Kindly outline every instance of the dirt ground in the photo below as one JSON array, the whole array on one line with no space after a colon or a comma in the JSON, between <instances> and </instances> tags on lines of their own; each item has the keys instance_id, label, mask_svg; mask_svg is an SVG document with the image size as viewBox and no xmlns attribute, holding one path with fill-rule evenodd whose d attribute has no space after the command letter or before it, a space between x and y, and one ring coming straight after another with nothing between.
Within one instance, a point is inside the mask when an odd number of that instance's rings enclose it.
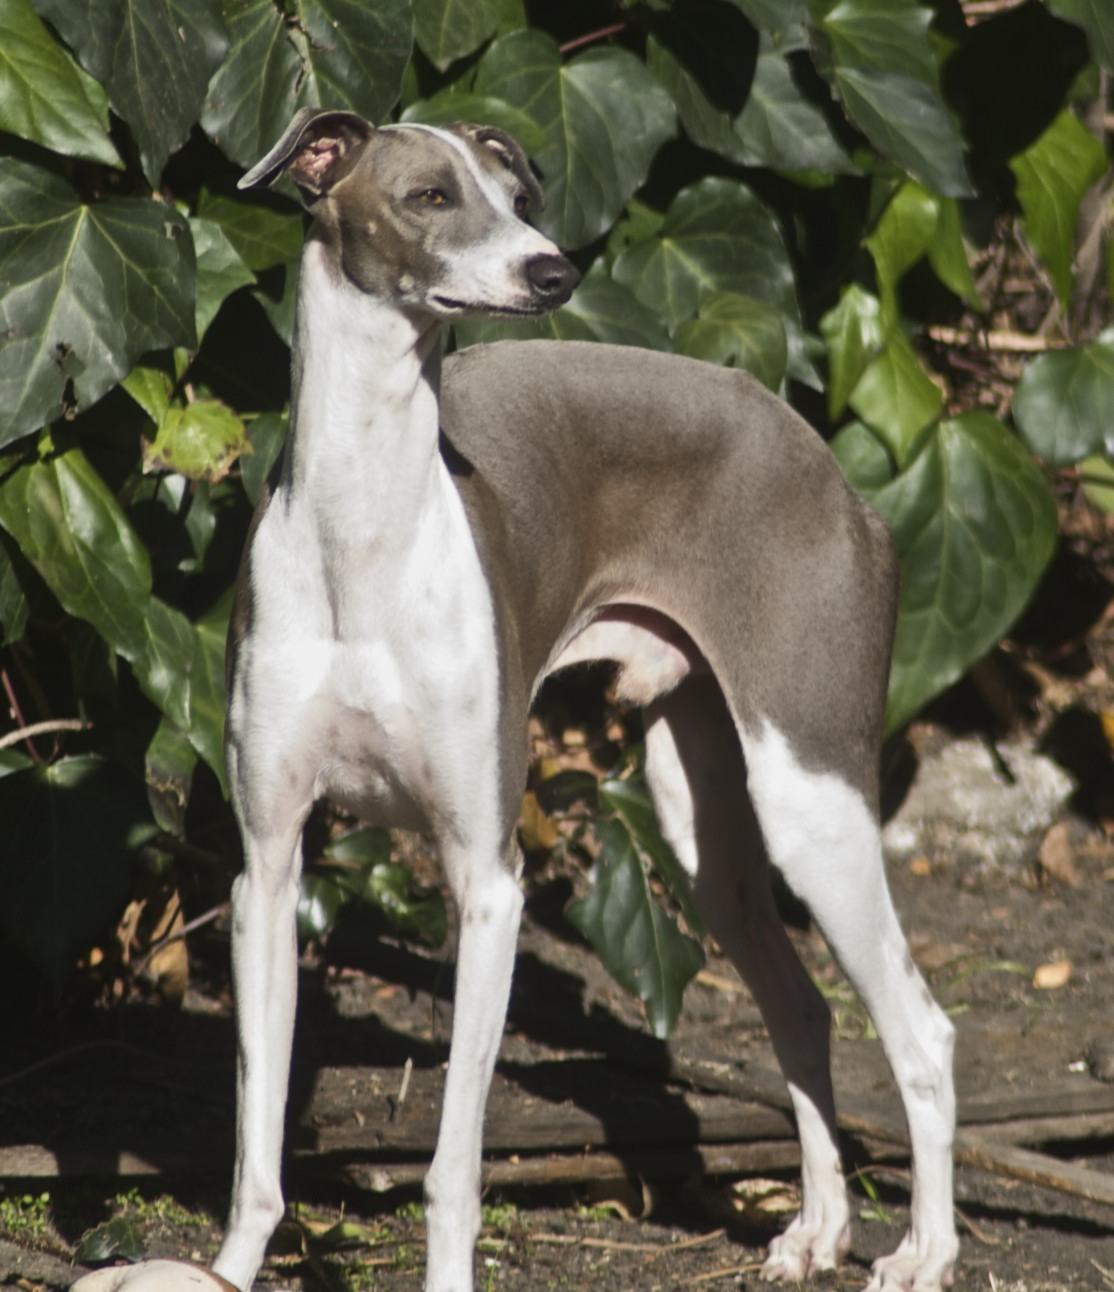
<instances>
[{"instance_id":1,"label":"dirt ground","mask_svg":"<svg viewBox=\"0 0 1114 1292\"><path fill-rule=\"evenodd\" d=\"M18 1144L43 1150L28 1176L0 1180L0 1285L30 1290L64 1288L78 1271L73 1254L83 1235L114 1216L148 1254L207 1261L215 1250L227 1197L233 1092L232 1039L227 993L216 971L209 986L199 972L180 1011L136 1008L12 1036L0 1081L0 1160ZM1100 824L1069 816L1072 869L1067 878L961 869L943 856L890 865L890 881L917 959L957 1026L959 1102L1029 1094L1043 1116L1055 1115L1064 1091L1097 1089L1102 1043L1114 1034L1114 849ZM790 1169L762 1171L762 1186L728 1176L615 1180L488 1191L476 1286L487 1292L599 1286L637 1292L683 1287L757 1287L763 1245L786 1219L796 1174ZM305 962L292 1116L302 1126L364 1123L393 1113L407 1057L413 1060L415 1099L435 1105L451 1012L444 958L385 943L355 952L338 939L328 958ZM957 1211L963 1249L956 1287L1014 1292L1114 1288L1114 1208L962 1166L957 1172ZM316 1168L312 1155L291 1162L292 1219L280 1232L260 1286L298 1292L418 1289L424 1251L418 1189L355 1190ZM552 1087L541 1094L560 1108L602 1097L598 1088L569 1097L559 1074L578 1059L610 1081L591 1036L562 1045L546 1021L557 1002L612 1029L597 1036L648 1040L637 1008L554 916L567 894L559 879L533 887L501 1068L500 1107L512 1118L530 1083L521 1074L547 1070ZM760 1019L730 966L714 957L689 991L673 1049L773 1066ZM861 1287L874 1257L896 1246L906 1224L908 1176L900 1156L879 1165L848 1138L855 1218L853 1248L841 1272L813 1280L818 1287ZM797 931L793 937L834 1008L837 1094L892 1110L892 1088L863 1016L814 933ZM1114 1173L1114 1137L1109 1116L1095 1119L1087 1137L1038 1145L1043 1153ZM1062 986L1034 986L1039 966L1070 963ZM344 1088L358 1104L334 1109L329 1092ZM664 1109L678 1092L649 1077ZM147 1175L121 1176L119 1167L141 1159Z\"/></svg>"}]
</instances>

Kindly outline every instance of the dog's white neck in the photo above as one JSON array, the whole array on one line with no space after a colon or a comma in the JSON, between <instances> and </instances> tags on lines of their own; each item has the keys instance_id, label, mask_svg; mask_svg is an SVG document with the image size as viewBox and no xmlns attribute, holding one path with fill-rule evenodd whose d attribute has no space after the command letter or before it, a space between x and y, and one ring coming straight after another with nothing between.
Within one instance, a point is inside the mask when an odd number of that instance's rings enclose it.
<instances>
[{"instance_id":1,"label":"dog's white neck","mask_svg":"<svg viewBox=\"0 0 1114 1292\"><path fill-rule=\"evenodd\" d=\"M396 550L409 542L430 499L437 496L434 480L441 467L438 449L439 324L427 316L411 317L392 304L363 293L334 266L325 244L310 238L303 254L299 283L290 432L283 486L292 502L312 508L322 538L339 545Z\"/></svg>"}]
</instances>

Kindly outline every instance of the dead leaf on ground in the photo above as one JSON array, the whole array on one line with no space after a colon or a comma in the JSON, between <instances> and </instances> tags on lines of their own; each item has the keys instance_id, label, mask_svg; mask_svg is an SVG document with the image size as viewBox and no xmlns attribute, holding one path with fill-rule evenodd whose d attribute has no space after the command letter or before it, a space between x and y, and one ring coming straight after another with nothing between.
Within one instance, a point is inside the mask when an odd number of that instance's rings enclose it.
<instances>
[{"instance_id":1,"label":"dead leaf on ground","mask_svg":"<svg viewBox=\"0 0 1114 1292\"><path fill-rule=\"evenodd\" d=\"M1042 990L1054 990L1065 986L1071 977L1073 968L1071 961L1066 959L1062 959L1040 965L1036 970L1033 977L1033 987Z\"/></svg>"},{"instance_id":2,"label":"dead leaf on ground","mask_svg":"<svg viewBox=\"0 0 1114 1292\"><path fill-rule=\"evenodd\" d=\"M1044 837L1039 852L1039 863L1043 879L1056 881L1070 887L1077 887L1081 881L1075 861L1075 851L1070 841L1067 823L1061 821L1053 825Z\"/></svg>"}]
</instances>

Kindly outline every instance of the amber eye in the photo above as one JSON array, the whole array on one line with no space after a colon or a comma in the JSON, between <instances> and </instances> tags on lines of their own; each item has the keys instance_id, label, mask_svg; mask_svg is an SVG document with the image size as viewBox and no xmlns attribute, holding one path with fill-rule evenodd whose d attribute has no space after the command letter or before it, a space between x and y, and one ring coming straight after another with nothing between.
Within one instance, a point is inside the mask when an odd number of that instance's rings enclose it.
<instances>
[{"instance_id":1,"label":"amber eye","mask_svg":"<svg viewBox=\"0 0 1114 1292\"><path fill-rule=\"evenodd\" d=\"M514 211L517 216L522 217L526 215L528 208L528 200L525 194L520 193L514 197Z\"/></svg>"},{"instance_id":2,"label":"amber eye","mask_svg":"<svg viewBox=\"0 0 1114 1292\"><path fill-rule=\"evenodd\" d=\"M437 188L430 188L418 194L419 200L427 204L435 206L443 206L448 203L448 199L445 193L441 190Z\"/></svg>"}]
</instances>

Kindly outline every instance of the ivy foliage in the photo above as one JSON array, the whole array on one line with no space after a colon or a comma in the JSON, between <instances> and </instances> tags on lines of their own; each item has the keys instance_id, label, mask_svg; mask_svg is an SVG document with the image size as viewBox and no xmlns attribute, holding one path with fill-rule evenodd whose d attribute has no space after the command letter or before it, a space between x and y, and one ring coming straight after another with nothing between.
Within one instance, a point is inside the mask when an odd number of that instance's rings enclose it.
<instances>
[{"instance_id":1,"label":"ivy foliage","mask_svg":"<svg viewBox=\"0 0 1114 1292\"><path fill-rule=\"evenodd\" d=\"M1029 601L1056 544L1056 512L1046 470L1114 456L1114 334L1100 325L1114 270L1110 223L1110 153L1102 126L1114 54L1114 9L1095 0L1034 0L977 23L949 0L199 0L0 0L0 664L14 728L67 720L85 730L17 739L1 750L0 815L9 826L0 864L0 931L56 980L121 897L121 856L143 839L189 836L189 805L199 783L222 785L223 644L235 567L253 502L284 437L295 270L303 234L302 212L280 194L237 195L234 184L304 105L350 108L375 121L487 121L513 131L532 154L549 194L539 225L580 263L585 281L567 307L526 325L462 324L456 345L507 335L582 338L670 350L748 369L801 405L830 439L848 475L893 527L905 572L888 718L899 727L1005 635ZM926 325L984 309L971 254L997 221L1011 226L1057 302L1012 408L985 406L933 368ZM608 789L602 845L611 876L577 915L611 964L620 925L629 945L656 945L683 983L699 957L661 937L638 878L657 850ZM377 843L359 865L308 884L303 913L307 929L358 892L421 923ZM668 1029L680 997L663 987L653 1019Z\"/></svg>"}]
</instances>

